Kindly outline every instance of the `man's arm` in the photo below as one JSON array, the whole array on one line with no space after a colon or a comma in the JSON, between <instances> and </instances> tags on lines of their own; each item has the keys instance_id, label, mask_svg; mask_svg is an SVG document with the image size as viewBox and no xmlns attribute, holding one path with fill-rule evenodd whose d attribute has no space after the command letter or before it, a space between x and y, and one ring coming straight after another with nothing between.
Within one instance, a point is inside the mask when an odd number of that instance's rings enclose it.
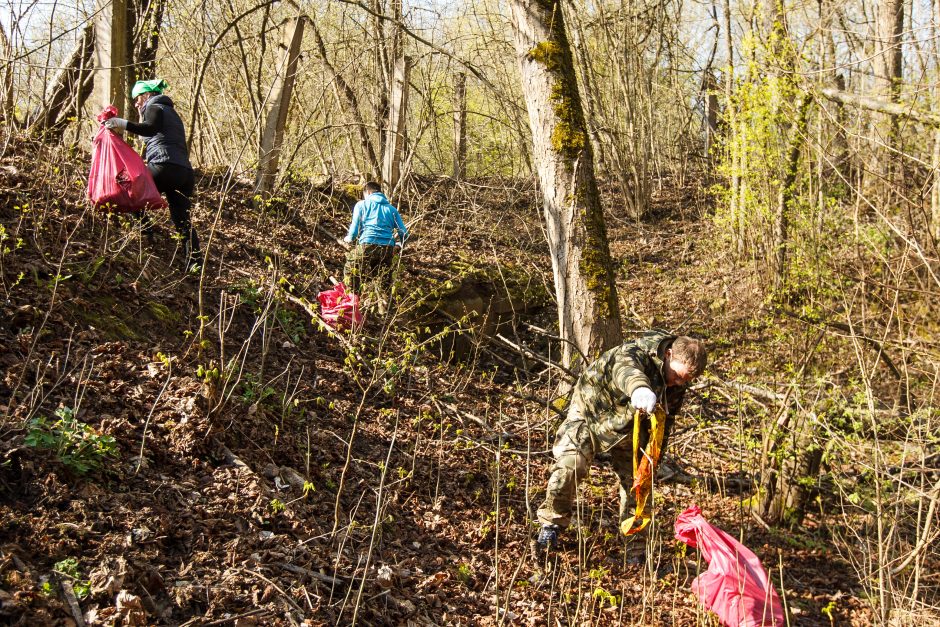
<instances>
[{"instance_id":1,"label":"man's arm","mask_svg":"<svg viewBox=\"0 0 940 627\"><path fill-rule=\"evenodd\" d=\"M611 379L613 387L627 397L631 397L634 391L642 387L652 389L651 383L645 372L645 368L648 364L648 357L643 350L636 346L632 346L616 358L612 368Z\"/></svg>"},{"instance_id":2,"label":"man's arm","mask_svg":"<svg viewBox=\"0 0 940 627\"><path fill-rule=\"evenodd\" d=\"M360 229L361 216L363 201L358 201L355 206L351 222L345 240L346 242L351 243L358 237Z\"/></svg>"},{"instance_id":3,"label":"man's arm","mask_svg":"<svg viewBox=\"0 0 940 627\"><path fill-rule=\"evenodd\" d=\"M149 106L144 109L143 117L140 123L135 123L128 121L126 127L127 131L143 137L150 137L156 134L162 130L163 124L163 115L162 108L158 106Z\"/></svg>"},{"instance_id":4,"label":"man's arm","mask_svg":"<svg viewBox=\"0 0 940 627\"><path fill-rule=\"evenodd\" d=\"M402 218L400 214L396 209L394 217L396 227L398 231L400 240L403 245L408 237L409 233L403 222Z\"/></svg>"}]
</instances>

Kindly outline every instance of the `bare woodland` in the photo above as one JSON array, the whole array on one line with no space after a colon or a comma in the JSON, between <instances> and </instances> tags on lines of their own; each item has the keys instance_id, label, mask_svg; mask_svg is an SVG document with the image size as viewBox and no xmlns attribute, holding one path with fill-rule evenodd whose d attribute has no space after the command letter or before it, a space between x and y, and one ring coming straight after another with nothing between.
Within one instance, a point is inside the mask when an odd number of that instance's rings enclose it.
<instances>
[{"instance_id":1,"label":"bare woodland","mask_svg":"<svg viewBox=\"0 0 940 627\"><path fill-rule=\"evenodd\" d=\"M688 589L703 564L671 538L674 516L691 504L760 555L795 625L933 625L940 615L940 2L796 2L434 1L115 0L100 2L4 0L0 7L0 285L3 315L0 394L0 617L11 624L717 625ZM710 347L710 368L694 386L654 488L655 522L639 540L618 537L613 474L599 467L579 496L584 515L561 555L537 564L530 543L565 394L587 360L653 326L699 337ZM94 213L84 196L95 116L108 103L135 120L129 93L134 80L163 77L185 125L197 182L194 220L205 235L205 265L195 278L173 271L180 244L170 237L148 249L132 219ZM333 332L317 316L316 295L341 271L349 213L366 180L379 180L417 237L405 247L394 309L353 333Z\"/></svg>"}]
</instances>

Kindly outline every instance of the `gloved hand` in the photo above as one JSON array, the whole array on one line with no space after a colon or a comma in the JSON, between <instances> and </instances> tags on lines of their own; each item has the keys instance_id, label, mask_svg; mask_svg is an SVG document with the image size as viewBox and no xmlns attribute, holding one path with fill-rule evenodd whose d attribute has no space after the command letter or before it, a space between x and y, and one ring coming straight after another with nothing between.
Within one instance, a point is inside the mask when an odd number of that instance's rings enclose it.
<instances>
[{"instance_id":1,"label":"gloved hand","mask_svg":"<svg viewBox=\"0 0 940 627\"><path fill-rule=\"evenodd\" d=\"M655 409L657 398L655 393L649 387L642 387L635 389L631 396L631 405L636 409L642 410L648 413L652 413Z\"/></svg>"},{"instance_id":2,"label":"gloved hand","mask_svg":"<svg viewBox=\"0 0 940 627\"><path fill-rule=\"evenodd\" d=\"M110 118L104 121L103 125L113 131L120 132L125 132L127 125L127 121L126 119L114 117L115 118Z\"/></svg>"}]
</instances>

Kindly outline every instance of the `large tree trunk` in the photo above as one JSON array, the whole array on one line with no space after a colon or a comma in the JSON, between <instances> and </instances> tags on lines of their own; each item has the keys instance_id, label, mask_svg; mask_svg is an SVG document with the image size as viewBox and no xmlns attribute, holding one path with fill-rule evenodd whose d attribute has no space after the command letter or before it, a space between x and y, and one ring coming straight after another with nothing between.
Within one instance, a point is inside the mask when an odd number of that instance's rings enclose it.
<instances>
[{"instance_id":1,"label":"large tree trunk","mask_svg":"<svg viewBox=\"0 0 940 627\"><path fill-rule=\"evenodd\" d=\"M51 94L44 107L33 116L34 121L29 130L31 134L40 135L53 130L60 130L64 125L62 120L64 111L70 110L76 99L81 93L91 59L94 39L94 23L86 26L80 39L65 65L59 72L54 80Z\"/></svg>"},{"instance_id":2,"label":"large tree trunk","mask_svg":"<svg viewBox=\"0 0 940 627\"><path fill-rule=\"evenodd\" d=\"M931 189L931 212L930 235L936 240L940 241L940 126L934 129L932 160L933 182ZM940 87L934 87L934 112L940 111ZM933 4L935 22L940 24L940 0L935 0Z\"/></svg>"},{"instance_id":3,"label":"large tree trunk","mask_svg":"<svg viewBox=\"0 0 940 627\"><path fill-rule=\"evenodd\" d=\"M548 240L553 266L561 337L571 342L563 342L563 362L570 365L575 355L574 346L589 359L621 341L621 328L613 265L609 250L605 224L594 173L592 154L580 98L560 0L512 0L511 5L522 82L534 145L533 156L541 188Z\"/></svg>"},{"instance_id":4,"label":"large tree trunk","mask_svg":"<svg viewBox=\"0 0 940 627\"><path fill-rule=\"evenodd\" d=\"M899 99L903 65L903 56L902 37L904 26L904 0L881 0L878 6L876 53L874 60L875 81L873 90L876 97L892 103L898 103ZM888 115L875 115L873 122L872 134L873 146L873 156L871 169L865 177L864 192L878 199L884 199L894 177L895 160L891 155L891 149L896 142L898 130L898 122L896 117Z\"/></svg>"},{"instance_id":5,"label":"large tree trunk","mask_svg":"<svg viewBox=\"0 0 940 627\"><path fill-rule=\"evenodd\" d=\"M781 440L774 445L771 457L775 461L765 470L762 480L758 511L763 520L771 524L781 524L790 528L801 526L808 508L816 494L823 450L817 440L813 417L804 413L797 417L797 422L792 429L781 435Z\"/></svg>"},{"instance_id":6,"label":"large tree trunk","mask_svg":"<svg viewBox=\"0 0 940 627\"><path fill-rule=\"evenodd\" d=\"M797 177L801 153L807 130L809 109L813 99L808 93L803 96L796 125L792 130L788 146L785 172L779 191L779 196L774 227L775 265L776 289L784 288L784 280L788 273L789 255L789 234L792 209L796 194Z\"/></svg>"},{"instance_id":7,"label":"large tree trunk","mask_svg":"<svg viewBox=\"0 0 940 627\"><path fill-rule=\"evenodd\" d=\"M578 67L584 92L584 102L587 128L595 161L598 176L603 176L608 171L603 147L597 128L596 108L594 102L592 79L593 72L585 42L582 25L576 14L577 9L571 2L570 6L572 18L572 42L574 50L578 58Z\"/></svg>"},{"instance_id":8,"label":"large tree trunk","mask_svg":"<svg viewBox=\"0 0 940 627\"><path fill-rule=\"evenodd\" d=\"M152 79L156 77L156 62L163 17L166 4L166 0L139 0L131 4L131 17L129 25L133 34L134 64L132 68L132 81Z\"/></svg>"}]
</instances>

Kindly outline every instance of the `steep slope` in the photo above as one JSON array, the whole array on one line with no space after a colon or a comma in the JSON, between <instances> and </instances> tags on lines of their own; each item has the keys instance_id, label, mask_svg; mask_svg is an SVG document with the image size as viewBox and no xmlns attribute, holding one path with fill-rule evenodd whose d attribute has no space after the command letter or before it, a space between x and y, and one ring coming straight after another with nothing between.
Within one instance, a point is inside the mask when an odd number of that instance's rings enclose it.
<instances>
[{"instance_id":1,"label":"steep slope","mask_svg":"<svg viewBox=\"0 0 940 627\"><path fill-rule=\"evenodd\" d=\"M694 624L705 620L687 589L699 565L671 542L671 520L692 501L754 548L771 569L784 569L786 594L806 624L829 624L824 607L848 624L866 622L845 569L808 536L795 540L762 530L736 506L733 493L710 491L707 479L741 475L744 448L727 437L737 419L727 400L700 392L694 395L673 444L667 475L702 480L665 482L657 493L659 524L643 540L625 546L616 533L616 488L608 467L599 465L584 492L584 523L548 564L531 557L532 513L540 500L557 416L548 408L558 371L463 328L483 325L550 356L558 350L539 329L551 326L550 280L534 190L493 180L455 187L447 181L417 181L402 206L419 239L406 251L400 302L390 317L371 316L360 334L331 334L311 319L309 303L341 272L343 251L331 237L342 232L353 196L341 187L295 185L261 208L252 205L249 187L224 173L201 173L196 220L210 251L204 274L183 276L167 224L156 247L147 247L128 218L91 215L82 197L82 158L15 139L0 162L3 298L0 493L0 613L13 624L197 624ZM674 206L662 201L655 226L639 227L609 215L614 255L623 261L620 296L632 330L661 325L702 334L716 347L716 370L741 358L726 331L753 314L744 277L713 274L719 266L700 235L700 200L686 198ZM479 318L501 311L505 324Z\"/></svg>"}]
</instances>

